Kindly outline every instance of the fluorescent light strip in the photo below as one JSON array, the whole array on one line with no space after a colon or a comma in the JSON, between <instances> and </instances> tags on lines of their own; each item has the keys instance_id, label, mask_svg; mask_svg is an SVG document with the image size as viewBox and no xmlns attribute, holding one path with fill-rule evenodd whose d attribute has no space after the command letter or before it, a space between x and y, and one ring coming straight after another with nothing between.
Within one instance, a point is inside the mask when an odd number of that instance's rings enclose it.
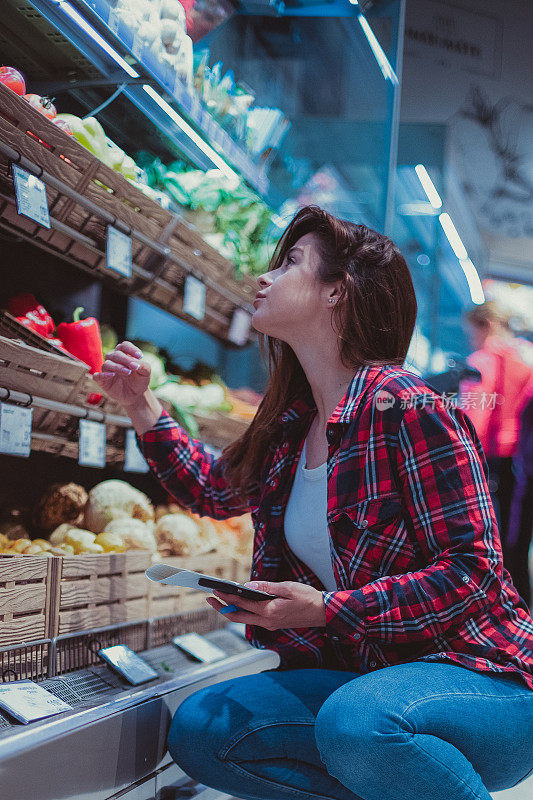
<instances>
[{"instance_id":1,"label":"fluorescent light strip","mask_svg":"<svg viewBox=\"0 0 533 800\"><path fill-rule=\"evenodd\" d=\"M112 47L108 43L86 20L83 16L79 14L77 10L68 3L61 3L59 6L64 13L66 14L92 39L129 75L134 78L139 77L139 73Z\"/></svg>"},{"instance_id":2,"label":"fluorescent light strip","mask_svg":"<svg viewBox=\"0 0 533 800\"><path fill-rule=\"evenodd\" d=\"M144 84L143 89L157 104L183 131L202 151L215 165L229 177L240 181L240 177L216 152L205 140L200 137L197 133L150 85Z\"/></svg>"},{"instance_id":3,"label":"fluorescent light strip","mask_svg":"<svg viewBox=\"0 0 533 800\"><path fill-rule=\"evenodd\" d=\"M358 0L349 0L349 2L353 5L359 5Z\"/></svg>"},{"instance_id":4,"label":"fluorescent light strip","mask_svg":"<svg viewBox=\"0 0 533 800\"><path fill-rule=\"evenodd\" d=\"M445 212L439 215L439 220L449 242L457 258L461 261L468 259L468 255L465 247L459 235L449 214Z\"/></svg>"},{"instance_id":5,"label":"fluorescent light strip","mask_svg":"<svg viewBox=\"0 0 533 800\"><path fill-rule=\"evenodd\" d=\"M442 201L426 169L424 165L418 164L415 168L418 177L430 202L434 209L438 209L442 207Z\"/></svg>"},{"instance_id":6,"label":"fluorescent light strip","mask_svg":"<svg viewBox=\"0 0 533 800\"><path fill-rule=\"evenodd\" d=\"M461 265L468 283L471 296L472 302L476 304L481 304L485 302L485 296L479 275L475 266L471 260L468 258L460 261Z\"/></svg>"},{"instance_id":7,"label":"fluorescent light strip","mask_svg":"<svg viewBox=\"0 0 533 800\"><path fill-rule=\"evenodd\" d=\"M385 78L390 80L394 85L398 85L399 81L387 57L370 26L365 16L361 12L358 16L358 20L374 54L381 70Z\"/></svg>"}]
</instances>

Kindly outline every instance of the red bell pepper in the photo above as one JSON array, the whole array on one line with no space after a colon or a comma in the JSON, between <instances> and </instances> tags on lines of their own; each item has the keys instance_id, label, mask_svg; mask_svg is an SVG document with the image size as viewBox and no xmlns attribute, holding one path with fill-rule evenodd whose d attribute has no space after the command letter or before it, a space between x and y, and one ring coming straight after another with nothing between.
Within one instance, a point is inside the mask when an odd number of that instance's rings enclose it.
<instances>
[{"instance_id":1,"label":"red bell pepper","mask_svg":"<svg viewBox=\"0 0 533 800\"><path fill-rule=\"evenodd\" d=\"M91 374L101 371L103 360L102 344L99 324L97 318L89 317L81 321L80 317L84 310L83 307L79 307L74 311L72 323L61 323L57 328L57 336L62 342L65 348L73 355L88 365ZM88 402L93 405L97 405L102 399L102 394L91 393L88 398Z\"/></svg>"},{"instance_id":2,"label":"red bell pepper","mask_svg":"<svg viewBox=\"0 0 533 800\"><path fill-rule=\"evenodd\" d=\"M79 319L84 310L82 306L75 310L72 323L60 323L57 328L57 336L70 353L88 365L91 374L100 371L103 363L103 356L101 336L98 320L92 317Z\"/></svg>"},{"instance_id":3,"label":"red bell pepper","mask_svg":"<svg viewBox=\"0 0 533 800\"><path fill-rule=\"evenodd\" d=\"M8 305L8 310L19 322L35 332L46 337L54 332L55 324L51 316L32 294L26 293L11 298ZM24 319L28 320L30 324L24 321Z\"/></svg>"}]
</instances>

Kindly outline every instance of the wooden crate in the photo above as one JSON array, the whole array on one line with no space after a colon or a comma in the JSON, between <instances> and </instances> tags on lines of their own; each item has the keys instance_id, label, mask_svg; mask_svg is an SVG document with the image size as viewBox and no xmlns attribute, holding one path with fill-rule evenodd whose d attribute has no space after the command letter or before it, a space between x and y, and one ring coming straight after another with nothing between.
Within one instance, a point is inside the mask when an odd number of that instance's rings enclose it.
<instances>
[{"instance_id":1,"label":"wooden crate","mask_svg":"<svg viewBox=\"0 0 533 800\"><path fill-rule=\"evenodd\" d=\"M77 396L83 383L88 367L83 362L64 356L38 349L18 340L0 336L0 386L13 390L66 403L72 402Z\"/></svg>"},{"instance_id":2,"label":"wooden crate","mask_svg":"<svg viewBox=\"0 0 533 800\"><path fill-rule=\"evenodd\" d=\"M151 562L151 555L146 551L129 551L121 554L82 555L59 557L53 561L56 568L52 576L52 584L50 588L50 637L123 622L146 619L148 611L148 594L149 582L144 573Z\"/></svg>"},{"instance_id":3,"label":"wooden crate","mask_svg":"<svg viewBox=\"0 0 533 800\"><path fill-rule=\"evenodd\" d=\"M0 647L13 646L36 640L49 638L50 589L53 574L56 567L55 559L43 556L4 555L0 553Z\"/></svg>"},{"instance_id":4,"label":"wooden crate","mask_svg":"<svg viewBox=\"0 0 533 800\"><path fill-rule=\"evenodd\" d=\"M204 592L190 589L151 582L149 592L149 614L150 618L164 617L199 610L208 609L206 602L208 595ZM233 559L224 557L216 553L212 553L197 556L183 557L163 557L163 563L224 579L235 580L235 564Z\"/></svg>"}]
</instances>

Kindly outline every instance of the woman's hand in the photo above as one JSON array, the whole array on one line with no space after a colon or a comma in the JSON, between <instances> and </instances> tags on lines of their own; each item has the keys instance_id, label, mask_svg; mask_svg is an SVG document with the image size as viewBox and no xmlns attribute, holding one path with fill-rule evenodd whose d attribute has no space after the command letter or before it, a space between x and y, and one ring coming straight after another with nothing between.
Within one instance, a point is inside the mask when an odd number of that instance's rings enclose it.
<instances>
[{"instance_id":1,"label":"woman's hand","mask_svg":"<svg viewBox=\"0 0 533 800\"><path fill-rule=\"evenodd\" d=\"M94 379L103 390L113 399L119 403L126 409L130 406L136 405L143 397L149 386L151 373L150 366L142 360L142 351L126 340L108 354L100 372L93 375Z\"/></svg>"},{"instance_id":2,"label":"woman's hand","mask_svg":"<svg viewBox=\"0 0 533 800\"><path fill-rule=\"evenodd\" d=\"M249 588L267 592L276 595L274 599L262 601L251 601L238 596L214 592L215 595L229 605L236 605L243 610L223 615L230 621L263 627L269 630L292 628L326 627L326 616L322 593L309 585L289 581L277 583L261 581L254 581L244 584ZM214 598L207 598L208 604L217 611L224 609L224 604Z\"/></svg>"},{"instance_id":3,"label":"woman's hand","mask_svg":"<svg viewBox=\"0 0 533 800\"><path fill-rule=\"evenodd\" d=\"M108 354L100 372L92 375L96 382L108 395L122 405L129 417L137 433L141 436L153 427L161 415L163 409L160 403L149 388L151 372L150 366L142 360L142 352L130 342L124 341Z\"/></svg>"}]
</instances>

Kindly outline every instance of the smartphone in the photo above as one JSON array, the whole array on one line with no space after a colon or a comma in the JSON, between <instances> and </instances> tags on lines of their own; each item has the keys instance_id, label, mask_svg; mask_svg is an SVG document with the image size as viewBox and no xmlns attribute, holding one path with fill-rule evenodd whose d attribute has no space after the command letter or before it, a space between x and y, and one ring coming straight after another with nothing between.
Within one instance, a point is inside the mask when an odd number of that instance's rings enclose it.
<instances>
[{"instance_id":1,"label":"smartphone","mask_svg":"<svg viewBox=\"0 0 533 800\"><path fill-rule=\"evenodd\" d=\"M275 598L275 595L246 587L235 582L206 576L201 576L198 580L199 586L226 594L238 596L253 601L263 601Z\"/></svg>"}]
</instances>

